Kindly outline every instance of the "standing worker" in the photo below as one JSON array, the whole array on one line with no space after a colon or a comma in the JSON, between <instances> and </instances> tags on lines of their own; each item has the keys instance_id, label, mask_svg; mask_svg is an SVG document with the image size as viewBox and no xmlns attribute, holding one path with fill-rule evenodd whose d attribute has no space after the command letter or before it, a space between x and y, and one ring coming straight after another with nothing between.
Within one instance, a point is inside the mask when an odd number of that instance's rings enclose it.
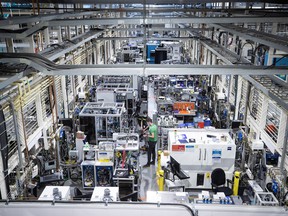
<instances>
[{"instance_id":1,"label":"standing worker","mask_svg":"<svg viewBox=\"0 0 288 216\"><path fill-rule=\"evenodd\" d=\"M148 137L148 157L147 164L142 167L146 168L144 167L150 167L151 163L153 165L155 164L156 154L156 150L155 148L157 143L158 135L158 130L156 125L154 124L153 123L151 118L149 117L147 117L147 123L149 127L149 132L148 136L146 133L145 137L149 136ZM152 155L152 162L151 159L151 153Z\"/></svg>"}]
</instances>

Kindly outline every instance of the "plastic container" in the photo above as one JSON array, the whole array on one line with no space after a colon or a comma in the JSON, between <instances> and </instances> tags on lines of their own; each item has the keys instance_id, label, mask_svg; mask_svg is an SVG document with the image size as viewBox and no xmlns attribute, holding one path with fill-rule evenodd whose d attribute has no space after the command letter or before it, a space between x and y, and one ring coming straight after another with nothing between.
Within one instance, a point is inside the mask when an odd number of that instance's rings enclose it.
<instances>
[{"instance_id":1,"label":"plastic container","mask_svg":"<svg viewBox=\"0 0 288 216\"><path fill-rule=\"evenodd\" d=\"M178 127L181 128L185 128L186 126L186 124L182 123L184 124L178 124Z\"/></svg>"},{"instance_id":2,"label":"plastic container","mask_svg":"<svg viewBox=\"0 0 288 216\"><path fill-rule=\"evenodd\" d=\"M192 122L190 123L185 123L186 127L189 128L193 128L194 127L194 123Z\"/></svg>"},{"instance_id":3,"label":"plastic container","mask_svg":"<svg viewBox=\"0 0 288 216\"><path fill-rule=\"evenodd\" d=\"M211 126L211 120L209 119L205 120L204 121L204 125L205 127L210 126Z\"/></svg>"},{"instance_id":4,"label":"plastic container","mask_svg":"<svg viewBox=\"0 0 288 216\"><path fill-rule=\"evenodd\" d=\"M204 122L198 122L198 127L200 128L204 128Z\"/></svg>"}]
</instances>

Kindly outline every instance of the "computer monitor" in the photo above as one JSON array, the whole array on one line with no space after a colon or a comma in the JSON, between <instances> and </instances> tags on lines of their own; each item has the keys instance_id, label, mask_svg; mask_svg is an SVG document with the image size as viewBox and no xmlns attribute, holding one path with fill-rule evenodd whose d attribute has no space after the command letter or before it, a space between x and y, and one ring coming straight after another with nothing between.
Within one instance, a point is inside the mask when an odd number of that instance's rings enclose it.
<instances>
[{"instance_id":1,"label":"computer monitor","mask_svg":"<svg viewBox=\"0 0 288 216\"><path fill-rule=\"evenodd\" d=\"M71 128L72 130L73 128L73 119L71 118L60 118L59 121L60 124L63 124L63 126L67 126Z\"/></svg>"},{"instance_id":2,"label":"computer monitor","mask_svg":"<svg viewBox=\"0 0 288 216\"><path fill-rule=\"evenodd\" d=\"M175 176L176 176L181 180L187 179L191 177L189 176L181 170L181 166L180 165L174 158L170 156L170 161L171 171L173 175L173 181L175 180L174 177Z\"/></svg>"},{"instance_id":3,"label":"computer monitor","mask_svg":"<svg viewBox=\"0 0 288 216\"><path fill-rule=\"evenodd\" d=\"M46 171L56 169L56 160L52 160L45 162L45 165L44 163L45 169Z\"/></svg>"},{"instance_id":4,"label":"computer monitor","mask_svg":"<svg viewBox=\"0 0 288 216\"><path fill-rule=\"evenodd\" d=\"M170 158L170 162L171 170L173 174L179 173L181 168L180 169L180 165L171 155Z\"/></svg>"},{"instance_id":5,"label":"computer monitor","mask_svg":"<svg viewBox=\"0 0 288 216\"><path fill-rule=\"evenodd\" d=\"M236 121L232 121L231 128L234 129L239 129L241 125L243 122L244 121L238 121L240 120Z\"/></svg>"}]
</instances>

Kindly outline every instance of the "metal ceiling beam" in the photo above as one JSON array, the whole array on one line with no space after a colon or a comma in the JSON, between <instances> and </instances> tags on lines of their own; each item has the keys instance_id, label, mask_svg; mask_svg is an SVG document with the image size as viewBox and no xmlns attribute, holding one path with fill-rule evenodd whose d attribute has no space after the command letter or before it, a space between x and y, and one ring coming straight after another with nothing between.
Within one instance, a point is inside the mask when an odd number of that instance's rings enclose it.
<instances>
[{"instance_id":1,"label":"metal ceiling beam","mask_svg":"<svg viewBox=\"0 0 288 216\"><path fill-rule=\"evenodd\" d=\"M277 83L282 86L284 86L287 90L288 88L288 83L282 79L281 79L278 77L274 75L269 75L271 76L268 76L273 82Z\"/></svg>"},{"instance_id":2,"label":"metal ceiling beam","mask_svg":"<svg viewBox=\"0 0 288 216\"><path fill-rule=\"evenodd\" d=\"M173 75L177 74L182 75L203 75L215 74L248 75L261 75L288 74L288 67L269 67L245 65L179 65L162 64L158 65L136 64L116 64L94 65L58 65L44 58L40 55L34 54L16 54L6 54L8 55L2 54L0 62L7 62L24 63L31 67L33 67L46 75L137 75L141 76L158 75Z\"/></svg>"},{"instance_id":3,"label":"metal ceiling beam","mask_svg":"<svg viewBox=\"0 0 288 216\"><path fill-rule=\"evenodd\" d=\"M251 62L242 57L240 57L236 54L229 50L221 46L217 43L215 41L209 40L202 40L204 39L200 40L200 43L203 45L215 55L222 60L225 64L229 65L238 64L251 64Z\"/></svg>"},{"instance_id":4,"label":"metal ceiling beam","mask_svg":"<svg viewBox=\"0 0 288 216\"><path fill-rule=\"evenodd\" d=\"M274 94L268 89L264 86L260 84L260 83L250 76L246 75L242 76L248 81L256 88L263 92L263 93L269 97L273 100L277 102L277 104L284 108L287 112L288 110L288 103L287 101L283 101L279 96L277 96ZM280 74L282 74L282 72L277 73Z\"/></svg>"},{"instance_id":5,"label":"metal ceiling beam","mask_svg":"<svg viewBox=\"0 0 288 216\"><path fill-rule=\"evenodd\" d=\"M62 4L60 3L67 4L73 4L77 3L86 4L133 4L143 4L143 0L108 0L110 1L104 0L97 0L97 2L94 1L96 0L68 0L70 1L64 0L39 0L39 3L49 3ZM205 3L213 3L213 2L217 3L220 0L200 0L202 1L196 0L158 0L156 4L177 4L181 5L182 4L186 4ZM257 0L257 2L276 3L283 4L287 4L287 0ZM13 0L13 2L26 3L31 3L31 0ZM155 0L146 0L145 3L154 5L155 4ZM239 2L240 1L238 0L224 0L219 2ZM241 0L240 2L255 2L255 0Z\"/></svg>"},{"instance_id":6,"label":"metal ceiling beam","mask_svg":"<svg viewBox=\"0 0 288 216\"><path fill-rule=\"evenodd\" d=\"M14 82L15 82L24 77L24 72L20 72L16 74L14 75L13 75L5 80L0 82L0 90L5 88L6 87L10 85Z\"/></svg>"},{"instance_id":7,"label":"metal ceiling beam","mask_svg":"<svg viewBox=\"0 0 288 216\"><path fill-rule=\"evenodd\" d=\"M147 40L151 40L156 41L156 40L160 41L158 40L165 41L175 41L188 40L192 40L197 37L192 37L193 36L189 37L146 37ZM130 39L139 40L143 40L143 37L102 37L98 38L95 38L95 40L126 40Z\"/></svg>"},{"instance_id":8,"label":"metal ceiling beam","mask_svg":"<svg viewBox=\"0 0 288 216\"><path fill-rule=\"evenodd\" d=\"M165 12L171 12L169 13L176 12L186 12L184 13L191 12L208 12L226 14L242 14L249 15L247 14L256 15L267 15L267 14L271 15L273 14L278 15L282 13L287 13L288 8L237 8L233 7L227 8L205 8L201 7L197 8L193 8L193 6L189 6L185 7L182 4L182 7L176 7L172 5L169 7L156 7L148 5L147 8L147 13L155 14ZM114 8L102 8L98 7L90 8L67 8L67 12L84 11L95 11L100 12L98 11L113 12L132 12L143 13L143 7L128 7L130 6L124 8L119 6L119 4L116 8L114 4ZM2 7L4 13L11 13L11 8L13 13L17 16L19 15L19 11L13 11L13 9L19 10L19 8L11 6L13 7ZM21 11L21 15L27 15L32 16L33 11ZM55 11L55 7L40 7L40 10L48 10Z\"/></svg>"},{"instance_id":9,"label":"metal ceiling beam","mask_svg":"<svg viewBox=\"0 0 288 216\"><path fill-rule=\"evenodd\" d=\"M245 75L259 75L284 74L288 74L288 69L282 67L272 68L252 66L231 66L227 65L223 66L200 65L149 65L119 64L113 65L69 65L70 69L61 69L50 71L44 71L43 73L47 75L137 75L141 76L160 75L200 75L218 74Z\"/></svg>"},{"instance_id":10,"label":"metal ceiling beam","mask_svg":"<svg viewBox=\"0 0 288 216\"><path fill-rule=\"evenodd\" d=\"M69 44L69 46L66 45L66 47L64 49L60 47L57 49L53 49L52 52L44 52L46 51L39 53L42 55L48 59L48 60L53 61L69 52L74 50L85 43L86 42L96 38L101 35L104 31L98 30L93 30L77 36L78 37L74 37L71 41L76 43L74 44ZM60 45L61 45L65 43L61 43Z\"/></svg>"},{"instance_id":11,"label":"metal ceiling beam","mask_svg":"<svg viewBox=\"0 0 288 216\"><path fill-rule=\"evenodd\" d=\"M148 4L147 9L147 13L156 13L154 14L165 12L170 12L168 13L177 12L183 12L181 13L190 12L208 12L219 13L226 14L224 13L235 14L240 14L244 15L252 14L256 15L256 14L260 15L260 14L264 15L271 14L279 15L279 14L287 12L288 8L237 8L233 7L227 8L211 8L213 7L208 8L198 7L200 8L194 7L196 8L190 7L184 7L182 4L182 7L176 7L172 5L169 6L171 7L154 7L154 5L150 6ZM113 8L102 8L98 7L90 8L67 8L67 12L84 11L82 12L87 11L91 12L94 11L98 12L102 11L109 12L134 12L143 13L143 7L119 7L115 7L115 4ZM13 12L13 6L12 8L8 7L2 7L3 11L7 13L8 12L12 11ZM40 9L45 10L52 10L56 11L54 7L40 7ZM31 11L26 13L30 15L33 13L33 12ZM21 12L21 14L25 15L25 11ZM20 10L19 9L19 8L15 7L14 9ZM19 13L18 10L17 13Z\"/></svg>"},{"instance_id":12,"label":"metal ceiling beam","mask_svg":"<svg viewBox=\"0 0 288 216\"><path fill-rule=\"evenodd\" d=\"M249 61L244 58L239 58L239 56L227 49L223 47L214 41L210 40L211 39L207 39L205 40L201 40L201 43L214 54L219 58L226 64L232 66L230 65L237 64L246 64L245 68L246 67L256 67L254 66L248 66L248 64L252 64ZM277 92L272 89L270 89L270 85L266 86L261 84L261 83L252 77L254 77L258 76L255 74L251 73L247 74L243 73L244 74L237 74L243 76L245 79L253 84L253 86L261 91L273 100L275 101L286 110L288 111L288 101L283 99L284 98L280 96L282 95L277 95ZM267 77L268 78L274 75L278 74L282 74L282 71L278 71L278 73L274 74L262 74L263 77ZM287 87L283 86L281 90L286 91ZM270 68L270 66L266 66L266 70ZM238 65L238 67L244 67L239 65ZM272 79L276 82L278 81L274 79ZM192 33L188 31L190 34ZM250 68L249 71L250 73Z\"/></svg>"},{"instance_id":13,"label":"metal ceiling beam","mask_svg":"<svg viewBox=\"0 0 288 216\"><path fill-rule=\"evenodd\" d=\"M67 26L88 25L111 25L134 24L139 25L144 24L169 24L190 23L199 24L204 23L208 24L217 23L275 23L288 23L288 16L284 17L259 17L243 16L241 17L196 17L190 18L180 17L182 18L176 17L161 17L145 18L141 17L133 18L100 18L78 19L68 19L54 20L48 21L48 26Z\"/></svg>"},{"instance_id":14,"label":"metal ceiling beam","mask_svg":"<svg viewBox=\"0 0 288 216\"><path fill-rule=\"evenodd\" d=\"M284 102L288 103L288 88L279 84L278 82L271 79L270 76L251 76L252 78L262 85L267 89L274 95L278 97Z\"/></svg>"},{"instance_id":15,"label":"metal ceiling beam","mask_svg":"<svg viewBox=\"0 0 288 216\"><path fill-rule=\"evenodd\" d=\"M245 15L257 13L258 14L277 14L287 12L288 8L232 8L197 8L183 7L179 8L170 6L170 8L166 7L153 7L154 5L151 7L147 6L146 11L150 13L173 12L186 12L184 13L191 12L209 12L218 13L243 14L247 14ZM136 12L143 13L143 8L130 7L126 7L124 8L102 8L104 9L97 8L97 10L104 10L108 12ZM93 9L86 9L87 10L95 10ZM85 9L81 9L81 10L85 10Z\"/></svg>"},{"instance_id":16,"label":"metal ceiling beam","mask_svg":"<svg viewBox=\"0 0 288 216\"><path fill-rule=\"evenodd\" d=\"M12 64L17 64L22 63L20 64L25 64L31 68L33 68L41 72L47 70L43 65L40 65L40 64L30 60L31 59L19 58L0 58L0 62ZM18 74L19 74L18 80L30 73L26 72L30 69L27 68L25 71L17 73ZM11 77L10 82L14 82L17 81L17 76L13 76L14 78ZM6 88L7 84L3 83L2 89L5 84L6 86L5 85Z\"/></svg>"},{"instance_id":17,"label":"metal ceiling beam","mask_svg":"<svg viewBox=\"0 0 288 216\"><path fill-rule=\"evenodd\" d=\"M9 33L1 32L0 34L0 38L5 38L22 39L35 33L36 32L45 28L49 25L48 24L47 22L42 22L38 24L37 24L34 26L21 33ZM161 27L157 28L156 27L154 28L147 28L146 31L176 31L185 30L185 28L159 28ZM114 31L140 31L145 30L142 28L115 28ZM211 28L189 28L192 29L194 31L208 31L213 29Z\"/></svg>"},{"instance_id":18,"label":"metal ceiling beam","mask_svg":"<svg viewBox=\"0 0 288 216\"><path fill-rule=\"evenodd\" d=\"M218 44L217 42L210 39L201 35L199 32L196 32L189 30L186 31L192 36L198 36L199 38L200 43L209 50L215 55L222 60L225 64L229 65L240 64L244 64L249 65L252 63L242 57L239 57L238 55L227 49Z\"/></svg>"},{"instance_id":19,"label":"metal ceiling beam","mask_svg":"<svg viewBox=\"0 0 288 216\"><path fill-rule=\"evenodd\" d=\"M55 19L63 19L71 17L88 16L90 16L100 12L94 11L83 11L85 12L69 13L58 13L52 14L46 15L48 14L43 15L31 16L25 16L25 18L22 16L18 17L14 17L3 20L0 20L0 26L1 28L8 25L14 25L26 23L30 23L43 22Z\"/></svg>"},{"instance_id":20,"label":"metal ceiling beam","mask_svg":"<svg viewBox=\"0 0 288 216\"><path fill-rule=\"evenodd\" d=\"M279 50L283 51L288 53L288 39L284 37L282 37L275 35L269 34L267 33L254 30L233 25L217 24L213 24L211 25L221 29L249 40L251 40L257 43L260 43Z\"/></svg>"},{"instance_id":21,"label":"metal ceiling beam","mask_svg":"<svg viewBox=\"0 0 288 216\"><path fill-rule=\"evenodd\" d=\"M211 28L190 28L192 27L186 28L165 28L157 27L153 27L151 28L146 28L146 31L184 31L188 29L195 31L208 31L212 30L212 26ZM143 28L116 28L111 30L115 31L142 31L145 29Z\"/></svg>"}]
</instances>

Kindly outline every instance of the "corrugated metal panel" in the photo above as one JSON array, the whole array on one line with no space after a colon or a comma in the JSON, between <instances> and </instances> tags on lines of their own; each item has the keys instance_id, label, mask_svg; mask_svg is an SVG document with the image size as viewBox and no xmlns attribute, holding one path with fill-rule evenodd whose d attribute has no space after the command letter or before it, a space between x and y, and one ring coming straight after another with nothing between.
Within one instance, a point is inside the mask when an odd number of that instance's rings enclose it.
<instances>
[{"instance_id":1,"label":"corrugated metal panel","mask_svg":"<svg viewBox=\"0 0 288 216\"><path fill-rule=\"evenodd\" d=\"M15 130L13 116L12 111L9 106L10 105L8 105L3 108L3 112L5 120L6 121L0 122L0 124L4 124L6 125L6 129L8 145L8 158L10 158L13 154L17 152L17 143Z\"/></svg>"},{"instance_id":2,"label":"corrugated metal panel","mask_svg":"<svg viewBox=\"0 0 288 216\"><path fill-rule=\"evenodd\" d=\"M32 101L28 103L24 106L23 107L24 125L26 133L27 138L35 132L39 127L39 125L37 119L36 101L32 100L34 101Z\"/></svg>"},{"instance_id":3,"label":"corrugated metal panel","mask_svg":"<svg viewBox=\"0 0 288 216\"><path fill-rule=\"evenodd\" d=\"M263 93L262 93L258 90L256 88L252 88L250 97L249 106L250 115L258 122L256 123L260 123L262 115L263 103L264 97Z\"/></svg>"},{"instance_id":4,"label":"corrugated metal panel","mask_svg":"<svg viewBox=\"0 0 288 216\"><path fill-rule=\"evenodd\" d=\"M248 94L248 81L239 76L239 83L241 83L241 97L239 107L239 115L242 115L244 117L246 110L247 106L246 102Z\"/></svg>"},{"instance_id":5,"label":"corrugated metal panel","mask_svg":"<svg viewBox=\"0 0 288 216\"><path fill-rule=\"evenodd\" d=\"M61 76L56 76L54 77L55 85L56 97L58 105L61 108L59 109L63 109L63 99L64 101L63 96L62 85L61 80Z\"/></svg>"},{"instance_id":6,"label":"corrugated metal panel","mask_svg":"<svg viewBox=\"0 0 288 216\"><path fill-rule=\"evenodd\" d=\"M277 143L279 132L280 122L281 114L281 110L277 107L276 103L270 102L268 103L267 112L265 126L265 130L267 134L271 137L274 142Z\"/></svg>"},{"instance_id":7,"label":"corrugated metal panel","mask_svg":"<svg viewBox=\"0 0 288 216\"><path fill-rule=\"evenodd\" d=\"M284 143L288 141L284 139L286 138L285 137L286 127L288 122L287 121L287 113L285 113L281 108L280 111L281 109L281 114L279 127L279 131L277 144L277 148L282 149L284 144L288 145L286 144L288 143Z\"/></svg>"},{"instance_id":8,"label":"corrugated metal panel","mask_svg":"<svg viewBox=\"0 0 288 216\"><path fill-rule=\"evenodd\" d=\"M51 108L50 93L50 89L49 89L52 84L52 77L49 77L45 79L45 82L41 82L41 90L40 94L41 100L42 116L44 122L45 121L51 116L52 112Z\"/></svg>"}]
</instances>

